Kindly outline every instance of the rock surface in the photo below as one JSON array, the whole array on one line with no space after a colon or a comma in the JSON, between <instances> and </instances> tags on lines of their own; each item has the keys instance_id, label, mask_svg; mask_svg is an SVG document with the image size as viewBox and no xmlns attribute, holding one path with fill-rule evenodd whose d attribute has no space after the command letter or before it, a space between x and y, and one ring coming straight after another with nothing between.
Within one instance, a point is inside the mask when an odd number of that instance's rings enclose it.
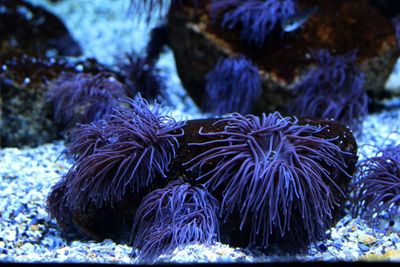
<instances>
[{"instance_id":1,"label":"rock surface","mask_svg":"<svg viewBox=\"0 0 400 267\"><path fill-rule=\"evenodd\" d=\"M80 45L71 35L69 31L62 21L55 15L43 8L32 4L23 0L15 0L11 1L0 1L0 54L4 53L7 51L18 49L30 53L57 56L55 55L68 56L78 56L82 54L82 50Z\"/></svg>"},{"instance_id":2,"label":"rock surface","mask_svg":"<svg viewBox=\"0 0 400 267\"><path fill-rule=\"evenodd\" d=\"M0 125L1 129L0 136L0 147L9 147L35 146L61 138L60 132L62 131L64 125L57 125L53 118L52 104L47 96L49 82L58 77L62 72L75 73L96 73L107 69L93 60L78 61L74 62L61 58L50 58L38 56L34 56L24 53L16 52L0 55L0 86L1 90L0 101Z\"/></svg>"},{"instance_id":3,"label":"rock surface","mask_svg":"<svg viewBox=\"0 0 400 267\"><path fill-rule=\"evenodd\" d=\"M263 46L258 47L244 43L240 38L240 33L238 29L228 29L220 27L217 23L212 24L209 14L209 1L203 1L198 7L193 8L190 3L177 7L173 6L169 13L168 20L170 45L174 53L178 73L189 94L200 107L204 107L205 76L221 57L232 57L242 54L249 58L258 66L262 78L263 90L261 97L256 101L253 113L268 112L276 110L284 111L289 100L293 98L292 87L313 64L309 51L321 49L327 49L336 55L347 53L354 49L358 50L357 64L366 75L365 90L374 98L382 98L385 94L384 85L391 72L398 55L398 51L394 28L389 18L384 17L379 11L365 0L347 1L342 0L338 1L306 0L299 2L301 10L308 7L318 6L320 10L296 31L283 33L279 32L271 34Z\"/></svg>"}]
</instances>

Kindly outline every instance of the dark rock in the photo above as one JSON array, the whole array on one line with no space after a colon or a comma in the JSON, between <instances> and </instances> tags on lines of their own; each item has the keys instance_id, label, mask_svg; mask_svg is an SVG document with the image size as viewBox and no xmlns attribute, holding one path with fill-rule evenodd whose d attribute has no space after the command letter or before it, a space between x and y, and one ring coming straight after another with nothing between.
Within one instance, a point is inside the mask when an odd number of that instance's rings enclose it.
<instances>
[{"instance_id":1,"label":"dark rock","mask_svg":"<svg viewBox=\"0 0 400 267\"><path fill-rule=\"evenodd\" d=\"M397 0L369 0L369 2L380 10L381 13L390 18L391 18L400 14L400 2Z\"/></svg>"},{"instance_id":2,"label":"dark rock","mask_svg":"<svg viewBox=\"0 0 400 267\"><path fill-rule=\"evenodd\" d=\"M384 85L391 72L398 55L394 28L390 20L384 16L366 0L346 1L342 0L338 1L306 0L298 2L301 8L318 6L320 10L296 31L287 33L273 33L261 47L247 44L240 39L239 29L225 29L216 24L211 23L208 10L210 1L202 1L200 5L195 8L189 4L171 8L168 18L169 42L175 57L178 73L189 94L200 107L204 107L205 76L221 57L232 57L242 54L251 59L259 68L263 86L263 92L256 102L252 113L270 112L276 110L285 111L285 106L293 97L292 87L313 64L309 51L321 49L326 49L335 55L347 53L354 49L358 50L357 64L366 75L365 89L372 98L380 98L385 95Z\"/></svg>"},{"instance_id":3,"label":"dark rock","mask_svg":"<svg viewBox=\"0 0 400 267\"><path fill-rule=\"evenodd\" d=\"M62 126L55 124L53 117L52 104L48 101L47 94L49 82L58 77L62 72L77 73L83 72L88 73L95 73L107 69L92 60L71 62L61 58L49 58L29 55L24 53L16 52L11 53L0 55L0 89L1 93L0 98L0 147L9 147L35 146L61 138L60 131L62 130Z\"/></svg>"},{"instance_id":4,"label":"dark rock","mask_svg":"<svg viewBox=\"0 0 400 267\"><path fill-rule=\"evenodd\" d=\"M0 53L5 53L10 50L18 49L28 53L43 55L78 56L82 54L82 49L75 39L71 35L69 31L61 20L55 15L41 7L33 5L26 1L22 0L1 0L0 5Z\"/></svg>"},{"instance_id":5,"label":"dark rock","mask_svg":"<svg viewBox=\"0 0 400 267\"><path fill-rule=\"evenodd\" d=\"M328 249L325 244L321 244L317 247L319 248L321 252L326 252Z\"/></svg>"}]
</instances>

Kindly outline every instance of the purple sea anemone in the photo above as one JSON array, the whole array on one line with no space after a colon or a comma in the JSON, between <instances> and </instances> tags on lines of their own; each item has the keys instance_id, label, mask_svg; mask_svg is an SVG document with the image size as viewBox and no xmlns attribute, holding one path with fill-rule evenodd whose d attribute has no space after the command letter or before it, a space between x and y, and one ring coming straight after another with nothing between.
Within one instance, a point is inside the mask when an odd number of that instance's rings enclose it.
<instances>
[{"instance_id":1,"label":"purple sea anemone","mask_svg":"<svg viewBox=\"0 0 400 267\"><path fill-rule=\"evenodd\" d=\"M336 120L350 126L354 130L359 130L361 121L368 112L368 97L364 87L364 73L357 68L355 63L356 57L356 50L343 55L335 56L331 55L327 50L320 50L312 55L317 63L316 67L309 71L295 89L297 96L289 105L289 109L292 114L303 117L317 117Z\"/></svg>"},{"instance_id":2,"label":"purple sea anemone","mask_svg":"<svg viewBox=\"0 0 400 267\"><path fill-rule=\"evenodd\" d=\"M290 239L293 246L300 247L308 244L323 237L331 222L333 209L337 206L337 196L332 191L342 192L335 183L335 179L339 174L349 176L344 170L346 166L344 159L345 153L334 142L337 138L325 139L318 136L327 126L298 125L298 120L282 116L277 112L268 115L264 114L260 117L252 115L242 115L234 112L229 118L218 120L214 125L224 125L224 130L213 132L204 132L200 128L199 135L207 137L214 137L212 141L188 144L192 146L212 146L186 163L189 171L200 172L198 180L203 181L206 187L212 192L222 192L220 215L227 221L232 214L239 214L240 230L250 225L250 241L264 247L268 247L270 237L274 237L278 242L283 243L283 238Z\"/></svg>"},{"instance_id":3,"label":"purple sea anemone","mask_svg":"<svg viewBox=\"0 0 400 267\"><path fill-rule=\"evenodd\" d=\"M358 164L359 171L354 187L355 196L354 201L355 204L354 209L355 214L361 214L363 217L373 221L373 213L379 214L383 211L387 211L390 215L394 215L398 210L400 202L400 146L396 146L380 151L373 157L363 160Z\"/></svg>"},{"instance_id":4,"label":"purple sea anemone","mask_svg":"<svg viewBox=\"0 0 400 267\"><path fill-rule=\"evenodd\" d=\"M93 153L98 149L103 146L110 143L106 131L107 124L105 120L101 120L94 123L86 124L77 124L68 134L66 140L66 148L63 153L69 158L77 161L81 158L85 158Z\"/></svg>"},{"instance_id":5,"label":"purple sea anemone","mask_svg":"<svg viewBox=\"0 0 400 267\"><path fill-rule=\"evenodd\" d=\"M134 247L140 249L139 257L142 261L146 261L150 262L163 253L170 252L177 247L198 242L210 245L214 242L219 240L219 227L218 214L219 202L202 186L193 186L180 180L170 182L165 188L155 190L148 194L143 200L136 214L134 227L137 231L133 244Z\"/></svg>"},{"instance_id":6,"label":"purple sea anemone","mask_svg":"<svg viewBox=\"0 0 400 267\"><path fill-rule=\"evenodd\" d=\"M76 123L90 123L101 119L105 115L110 113L113 107L117 106L120 98L127 97L127 92L125 86L119 82L109 73L102 72L95 75L82 73L77 74L69 73L63 73L55 80L50 83L48 96L53 105L55 121L62 125L67 129L73 128Z\"/></svg>"},{"instance_id":7,"label":"purple sea anemone","mask_svg":"<svg viewBox=\"0 0 400 267\"><path fill-rule=\"evenodd\" d=\"M119 64L124 80L130 91L131 95L135 95L139 91L143 97L147 99L154 99L163 94L166 88L165 79L161 74L161 70L155 66L161 54L164 50L168 41L166 26L165 24L154 28L151 32L151 37L146 47L146 53L144 57L139 56L135 53L127 54L126 56L127 62Z\"/></svg>"},{"instance_id":8,"label":"purple sea anemone","mask_svg":"<svg viewBox=\"0 0 400 267\"><path fill-rule=\"evenodd\" d=\"M234 112L247 113L251 111L253 103L260 94L262 89L258 68L252 64L250 60L247 59L243 56L236 58L220 59L212 70L206 75L206 98L205 102L206 110L218 114L222 114L230 112Z\"/></svg>"},{"instance_id":9,"label":"purple sea anemone","mask_svg":"<svg viewBox=\"0 0 400 267\"><path fill-rule=\"evenodd\" d=\"M70 154L77 153L77 160L65 177L66 188L64 197L66 205L72 210L77 209L83 211L93 206L101 207L105 204L112 206L113 202L121 199L127 192L136 193L143 188L150 186L157 177L165 178L169 163L175 156L175 149L179 146L177 138L183 135L183 127L186 122L177 122L172 118L164 114L162 107L155 102L153 108L148 105L147 101L139 97L136 101L125 99L124 103L126 107L116 107L100 128L98 125L85 126L76 132L84 134L71 138L72 142L67 150Z\"/></svg>"},{"instance_id":10,"label":"purple sea anemone","mask_svg":"<svg viewBox=\"0 0 400 267\"><path fill-rule=\"evenodd\" d=\"M241 36L244 41L258 45L262 45L269 33L273 31L278 23L282 20L294 14L296 10L295 1L291 0L212 0L211 7L211 16L215 22L222 12L221 26L231 29L240 26L241 28Z\"/></svg>"},{"instance_id":11,"label":"purple sea anemone","mask_svg":"<svg viewBox=\"0 0 400 267\"><path fill-rule=\"evenodd\" d=\"M161 74L160 69L156 67L153 63L149 63L146 58L140 57L134 54L126 55L128 62L120 64L120 68L123 76L124 76L124 82L128 87L131 95L135 95L138 91L145 99L156 99L160 95L164 93L166 87L164 78Z\"/></svg>"}]
</instances>

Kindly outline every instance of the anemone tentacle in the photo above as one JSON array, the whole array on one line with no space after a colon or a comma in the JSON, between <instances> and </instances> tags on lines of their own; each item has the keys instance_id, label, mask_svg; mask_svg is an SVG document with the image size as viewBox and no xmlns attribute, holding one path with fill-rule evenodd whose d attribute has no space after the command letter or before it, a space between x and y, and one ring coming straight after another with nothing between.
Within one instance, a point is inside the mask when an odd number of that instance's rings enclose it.
<instances>
[{"instance_id":1,"label":"anemone tentacle","mask_svg":"<svg viewBox=\"0 0 400 267\"><path fill-rule=\"evenodd\" d=\"M261 93L262 89L261 80L258 68L248 59L242 56L235 58L220 59L212 70L206 75L205 104L206 110L218 114L233 112L247 113L251 111L254 102Z\"/></svg>"},{"instance_id":2,"label":"anemone tentacle","mask_svg":"<svg viewBox=\"0 0 400 267\"><path fill-rule=\"evenodd\" d=\"M292 15L296 12L296 6L295 1L291 0L213 0L211 4L211 16L215 22L222 12L223 13L221 23L222 26L230 29L234 28L240 25L242 27L241 34L242 39L250 43L253 43L257 45L262 45L267 37L274 29L280 21Z\"/></svg>"},{"instance_id":3,"label":"anemone tentacle","mask_svg":"<svg viewBox=\"0 0 400 267\"><path fill-rule=\"evenodd\" d=\"M365 75L356 65L356 59L357 51L354 50L346 54L333 56L328 50L313 51L312 55L317 64L317 66L309 71L301 81L296 86L295 90L298 95L289 105L289 111L293 114L304 117L318 117L326 119L333 119L350 126L354 130L361 130L361 122L368 110L368 96L364 89Z\"/></svg>"},{"instance_id":4,"label":"anemone tentacle","mask_svg":"<svg viewBox=\"0 0 400 267\"><path fill-rule=\"evenodd\" d=\"M69 208L85 210L91 204L100 207L106 203L110 204L121 199L128 192L137 192L144 187L148 187L157 177L166 177L169 164L176 155L175 149L180 146L177 138L183 135L183 127L186 122L177 122L171 117L163 113L160 105L155 102L154 107L150 108L146 100L140 97L135 101L125 99L124 101L127 107L117 107L107 119L102 122L101 135L91 135L92 128L86 125L82 128L89 127L89 134L74 138L75 142L68 151L78 153L78 160L66 175L66 185L65 200ZM85 144L85 148L78 149L79 144Z\"/></svg>"},{"instance_id":5,"label":"anemone tentacle","mask_svg":"<svg viewBox=\"0 0 400 267\"><path fill-rule=\"evenodd\" d=\"M139 258L143 261L152 261L158 256L163 253L169 252L179 246L190 244L197 242L211 245L214 242L219 240L219 227L218 216L219 202L202 186L193 186L180 180L171 181L165 188L155 190L148 194L143 200L136 214L133 229L136 233L133 243L133 247L140 248Z\"/></svg>"},{"instance_id":6,"label":"anemone tentacle","mask_svg":"<svg viewBox=\"0 0 400 267\"><path fill-rule=\"evenodd\" d=\"M73 128L76 123L89 123L97 121L101 119L106 115L110 113L112 109L118 105L119 99L127 97L126 87L112 76L112 74L105 72L101 72L95 75L82 73L77 74L63 73L56 79L49 84L49 89L48 98L53 103L54 115L55 121L68 129Z\"/></svg>"},{"instance_id":7,"label":"anemone tentacle","mask_svg":"<svg viewBox=\"0 0 400 267\"><path fill-rule=\"evenodd\" d=\"M268 241L272 231L278 228L282 237L290 230L292 234L297 230L292 228L292 218L295 214L303 219L302 231L306 231L306 237L313 241L322 237L332 217L332 211L338 204L332 192L332 187L341 192L334 180L335 172L341 172L349 176L345 171L346 165L343 157L346 153L333 143L337 138L325 139L316 136L328 126L298 125L298 120L282 116L277 112L268 115L264 114L260 117L249 115L244 116L238 113L233 113L230 117L219 120L214 124L224 124L224 131L204 133L201 129L198 133L203 136L214 136L214 140L201 143L191 143L190 146L203 146L213 144L212 148L194 157L184 164L190 172L198 170L199 174L197 180L203 181L205 186L212 192L222 189L222 199L220 214L226 222L234 211L239 211L241 217L240 226L241 231L247 222L251 220L251 242L255 242L257 236L261 236L263 246L268 246ZM214 168L208 169L204 167L208 164L213 164Z\"/></svg>"},{"instance_id":8,"label":"anemone tentacle","mask_svg":"<svg viewBox=\"0 0 400 267\"><path fill-rule=\"evenodd\" d=\"M367 219L371 222L373 222L374 218L373 214L378 214L385 211L392 217L398 209L400 204L400 146L396 146L378 151L375 156L365 159L358 164L359 171L356 180L353 184L354 194L354 202L353 213Z\"/></svg>"}]
</instances>

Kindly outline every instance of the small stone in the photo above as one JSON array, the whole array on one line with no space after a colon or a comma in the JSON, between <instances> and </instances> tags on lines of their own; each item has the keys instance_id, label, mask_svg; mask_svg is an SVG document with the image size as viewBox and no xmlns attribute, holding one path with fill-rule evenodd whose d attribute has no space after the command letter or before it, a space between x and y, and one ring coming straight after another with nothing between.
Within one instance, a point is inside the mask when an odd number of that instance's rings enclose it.
<instances>
[{"instance_id":1,"label":"small stone","mask_svg":"<svg viewBox=\"0 0 400 267\"><path fill-rule=\"evenodd\" d=\"M367 252L371 249L366 245L361 243L359 245L360 250L365 253L366 252Z\"/></svg>"},{"instance_id":2,"label":"small stone","mask_svg":"<svg viewBox=\"0 0 400 267\"><path fill-rule=\"evenodd\" d=\"M340 249L344 246L343 245L339 239L337 242L336 240L333 244L334 247L338 249Z\"/></svg>"},{"instance_id":3,"label":"small stone","mask_svg":"<svg viewBox=\"0 0 400 267\"><path fill-rule=\"evenodd\" d=\"M327 245L321 244L318 246L321 252L325 252L329 249L325 246Z\"/></svg>"},{"instance_id":4,"label":"small stone","mask_svg":"<svg viewBox=\"0 0 400 267\"><path fill-rule=\"evenodd\" d=\"M30 227L32 231L35 231L39 229L39 225L35 224Z\"/></svg>"},{"instance_id":5,"label":"small stone","mask_svg":"<svg viewBox=\"0 0 400 267\"><path fill-rule=\"evenodd\" d=\"M359 233L361 234L358 234L358 240L364 244L367 245L369 245L375 242L376 242L376 238L374 236L367 234L363 233Z\"/></svg>"}]
</instances>

